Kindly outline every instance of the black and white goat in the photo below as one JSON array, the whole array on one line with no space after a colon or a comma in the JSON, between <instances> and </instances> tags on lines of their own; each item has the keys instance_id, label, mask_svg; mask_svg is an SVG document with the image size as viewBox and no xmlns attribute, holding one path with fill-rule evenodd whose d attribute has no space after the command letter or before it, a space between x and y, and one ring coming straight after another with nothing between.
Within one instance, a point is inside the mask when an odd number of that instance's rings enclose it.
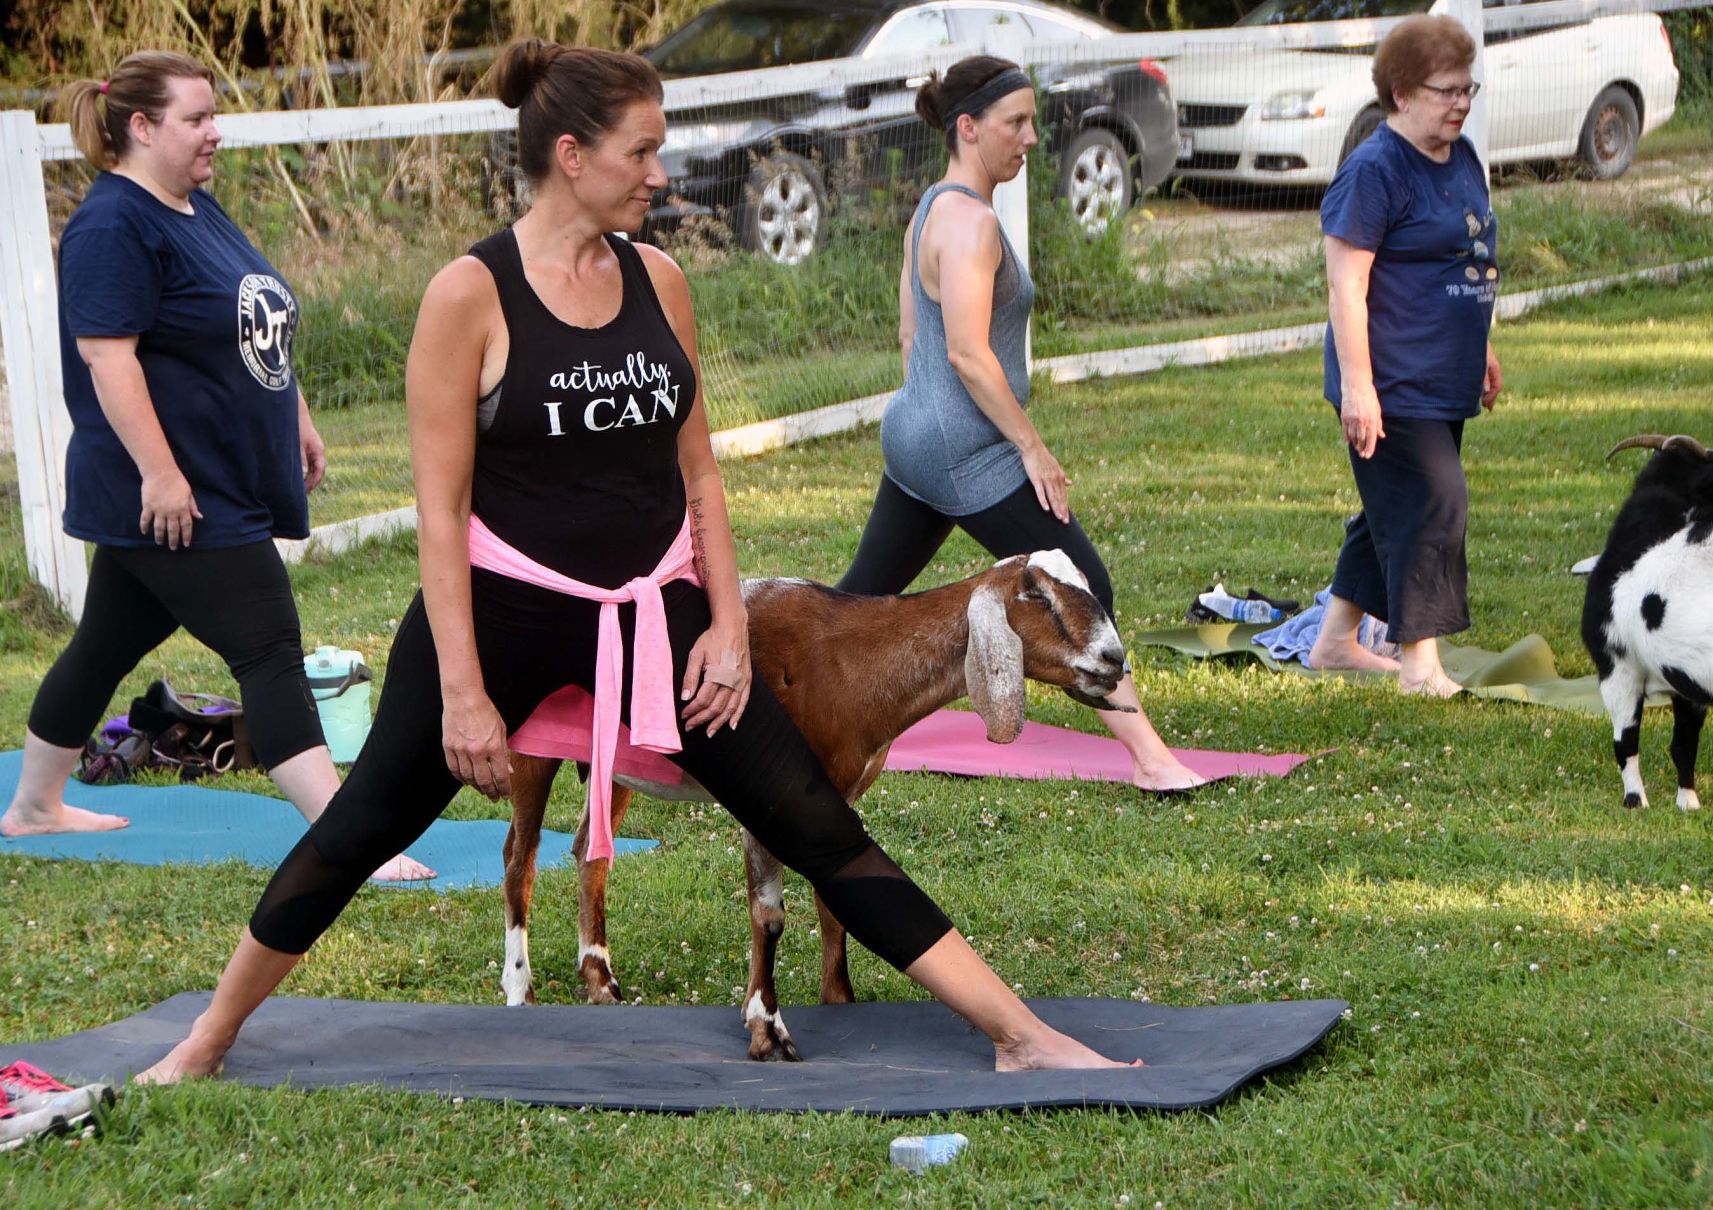
<instances>
[{"instance_id":1,"label":"black and white goat","mask_svg":"<svg viewBox=\"0 0 1713 1210\"><path fill-rule=\"evenodd\" d=\"M1621 508L1588 581L1581 635L1596 665L1602 697L1613 724L1615 756L1621 770L1625 807L1646 807L1647 798L1639 770L1639 730L1643 704L1648 693L1669 693L1675 715L1671 754L1678 777L1677 806L1684 811L1700 809L1694 782L1700 732L1713 696L1713 457L1694 437L1645 434L1620 441L1606 457L1628 448L1648 448L1656 451L1636 477L1630 497Z\"/></svg>"},{"instance_id":2,"label":"black and white goat","mask_svg":"<svg viewBox=\"0 0 1713 1210\"><path fill-rule=\"evenodd\" d=\"M1130 710L1109 699L1124 673L1124 650L1112 622L1069 557L1056 550L1009 558L966 580L907 596L860 597L800 579L745 580L753 666L792 717L846 800L854 804L880 774L892 741L912 724L967 693L994 742L1011 743L1023 728L1026 678L1057 687L1079 702L1101 710ZM505 844L506 959L501 981L509 1005L535 1002L527 930L544 809L561 759L512 754L512 822ZM779 1012L774 979L775 956L784 925L780 862L745 830L743 837L751 931L750 975L742 1007L753 1059L800 1057ZM607 946L605 895L609 862L579 862L579 969L591 1003L615 1003L621 998ZM845 1004L855 999L847 968L845 930L816 898L822 947L821 1001ZM709 801L705 791L688 778L679 786L661 787L618 778L612 802L612 824L617 828L636 788L657 797ZM573 848L579 859L587 844L586 809Z\"/></svg>"}]
</instances>

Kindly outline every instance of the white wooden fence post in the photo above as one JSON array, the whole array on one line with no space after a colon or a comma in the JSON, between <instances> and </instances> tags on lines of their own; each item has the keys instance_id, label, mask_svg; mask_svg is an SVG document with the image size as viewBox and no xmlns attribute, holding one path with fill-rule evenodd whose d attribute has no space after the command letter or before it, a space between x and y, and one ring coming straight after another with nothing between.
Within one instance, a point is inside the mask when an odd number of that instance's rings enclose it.
<instances>
[{"instance_id":1,"label":"white wooden fence post","mask_svg":"<svg viewBox=\"0 0 1713 1210\"><path fill-rule=\"evenodd\" d=\"M1485 77L1484 46L1485 21L1482 0L1446 0L1443 11L1463 24L1474 40L1476 54L1472 67L1472 79L1484 84L1482 91L1473 99L1463 133L1470 139L1479 158L1484 171L1489 171L1489 100L1492 94Z\"/></svg>"},{"instance_id":2,"label":"white wooden fence post","mask_svg":"<svg viewBox=\"0 0 1713 1210\"><path fill-rule=\"evenodd\" d=\"M81 616L87 581L84 545L61 531L64 496L63 465L72 425L63 405L56 280L38 127L29 111L0 112L0 300L0 338L4 347L29 572L73 618Z\"/></svg>"},{"instance_id":3,"label":"white wooden fence post","mask_svg":"<svg viewBox=\"0 0 1713 1210\"><path fill-rule=\"evenodd\" d=\"M993 207L1009 242L1026 270L1030 264L1028 182L1034 156L1029 156L1017 177L996 187L993 199ZM983 32L983 53L1020 61L1025 59L1030 35L1018 24L987 26ZM1032 321L1025 328L1025 362L1031 373L1033 368Z\"/></svg>"}]
</instances>

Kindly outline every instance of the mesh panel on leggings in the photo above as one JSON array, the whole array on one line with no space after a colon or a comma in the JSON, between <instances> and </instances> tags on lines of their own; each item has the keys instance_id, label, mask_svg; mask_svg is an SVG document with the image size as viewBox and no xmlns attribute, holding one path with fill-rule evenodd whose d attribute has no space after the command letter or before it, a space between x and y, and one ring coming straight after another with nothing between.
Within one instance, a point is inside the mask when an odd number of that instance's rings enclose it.
<instances>
[{"instance_id":1,"label":"mesh panel on leggings","mask_svg":"<svg viewBox=\"0 0 1713 1210\"><path fill-rule=\"evenodd\" d=\"M877 844L870 847L831 876L817 881L814 886L835 918L863 945L902 972L954 927L944 912Z\"/></svg>"},{"instance_id":2,"label":"mesh panel on leggings","mask_svg":"<svg viewBox=\"0 0 1713 1210\"><path fill-rule=\"evenodd\" d=\"M346 868L327 862L306 833L276 871L253 914L249 925L252 936L267 948L290 954L305 953L356 893L375 866L373 862Z\"/></svg>"}]
</instances>

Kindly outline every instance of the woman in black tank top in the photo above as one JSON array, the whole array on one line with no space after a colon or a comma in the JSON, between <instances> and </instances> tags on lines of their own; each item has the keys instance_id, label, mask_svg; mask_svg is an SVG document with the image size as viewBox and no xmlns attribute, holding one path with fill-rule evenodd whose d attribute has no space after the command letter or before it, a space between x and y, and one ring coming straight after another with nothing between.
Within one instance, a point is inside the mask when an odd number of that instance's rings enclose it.
<instances>
[{"instance_id":1,"label":"woman in black tank top","mask_svg":"<svg viewBox=\"0 0 1713 1210\"><path fill-rule=\"evenodd\" d=\"M701 397L689 292L682 273L666 254L606 234L639 226L654 192L667 184L657 153L666 135L659 78L640 57L526 42L508 48L495 71L502 101L519 110L519 162L536 187L532 211L440 272L426 290L405 376L419 514L420 593L398 628L374 728L344 787L274 875L207 1009L184 1042L138 1079L164 1083L213 1070L247 1018L342 910L377 861L420 835L464 783L498 799L510 793L507 738L545 698L569 684L595 690L604 597L633 592L615 611L628 669L638 663L637 615L656 587L670 647L672 683L683 695L674 760L714 795L765 847L806 877L850 933L992 1037L1000 1069L1114 1065L1041 1022L967 944L936 905L874 844L765 683L752 683L734 545ZM668 569L694 563L695 581Z\"/></svg>"}]
</instances>

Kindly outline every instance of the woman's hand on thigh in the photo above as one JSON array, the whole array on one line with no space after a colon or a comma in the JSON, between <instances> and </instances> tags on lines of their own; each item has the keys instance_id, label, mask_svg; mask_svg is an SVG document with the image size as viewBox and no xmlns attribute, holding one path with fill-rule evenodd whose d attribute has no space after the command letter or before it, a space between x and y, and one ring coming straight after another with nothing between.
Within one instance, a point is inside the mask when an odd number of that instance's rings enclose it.
<instances>
[{"instance_id":1,"label":"woman's hand on thigh","mask_svg":"<svg viewBox=\"0 0 1713 1210\"><path fill-rule=\"evenodd\" d=\"M723 626L718 620L697 640L688 657L681 694L687 701L681 714L686 729L704 727L710 737L723 725L735 728L749 700L753 672L748 650L747 619L741 626Z\"/></svg>"},{"instance_id":2,"label":"woman's hand on thigh","mask_svg":"<svg viewBox=\"0 0 1713 1210\"><path fill-rule=\"evenodd\" d=\"M475 788L491 800L498 800L509 796L511 775L506 727L501 716L485 693L479 692L469 696L447 699L443 709L443 751L447 767L460 782Z\"/></svg>"},{"instance_id":3,"label":"woman's hand on thigh","mask_svg":"<svg viewBox=\"0 0 1713 1210\"><path fill-rule=\"evenodd\" d=\"M1043 510L1050 511L1061 524L1069 523L1068 491L1071 483L1057 459L1041 441L1031 446L1020 448L1025 472L1036 493L1037 500Z\"/></svg>"}]
</instances>

